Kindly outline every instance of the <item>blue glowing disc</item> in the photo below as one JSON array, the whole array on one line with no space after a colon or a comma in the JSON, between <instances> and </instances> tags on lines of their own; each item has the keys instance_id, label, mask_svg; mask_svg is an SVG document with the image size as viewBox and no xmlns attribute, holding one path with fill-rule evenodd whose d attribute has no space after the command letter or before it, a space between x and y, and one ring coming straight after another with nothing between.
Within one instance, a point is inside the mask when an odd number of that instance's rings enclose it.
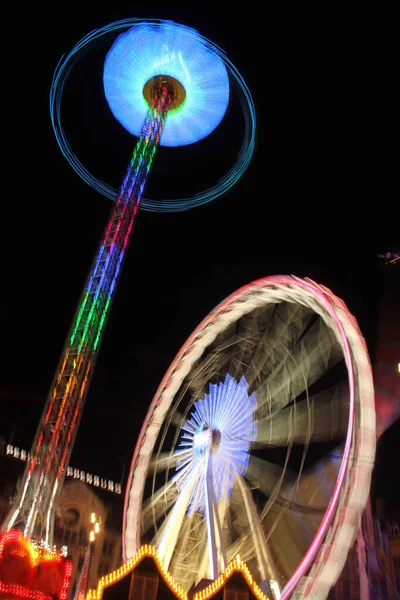
<instances>
[{"instance_id":1,"label":"blue glowing disc","mask_svg":"<svg viewBox=\"0 0 400 600\"><path fill-rule=\"evenodd\" d=\"M183 86L186 92L185 100L181 106L169 112L160 140L161 145L174 146L191 144L207 136L218 126L225 114L229 100L229 80L227 70L223 61L202 36L194 29L171 22L163 21L158 23L145 22L136 24L126 32L119 36L106 56L103 75L103 80L105 95L111 110L116 118L130 133L139 136L149 107L143 95L143 88L148 80L158 75L168 75L178 80Z\"/></svg>"}]
</instances>

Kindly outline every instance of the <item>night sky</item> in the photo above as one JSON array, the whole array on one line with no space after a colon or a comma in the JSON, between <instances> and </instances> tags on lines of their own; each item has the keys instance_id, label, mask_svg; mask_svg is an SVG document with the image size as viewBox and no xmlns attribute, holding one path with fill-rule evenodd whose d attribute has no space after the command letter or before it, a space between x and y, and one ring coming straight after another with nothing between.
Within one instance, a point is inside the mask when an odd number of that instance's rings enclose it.
<instances>
[{"instance_id":1,"label":"night sky","mask_svg":"<svg viewBox=\"0 0 400 600\"><path fill-rule=\"evenodd\" d=\"M49 119L48 98L52 76L60 57L88 32L118 19L133 17L170 19L191 26L223 48L249 86L257 109L257 145L251 165L232 191L209 205L179 214L140 213L119 284L71 460L72 465L118 482L126 472L143 418L162 377L185 339L212 308L236 289L260 277L281 273L313 278L340 296L357 319L372 355L374 350L377 308L382 291L382 271L377 268L377 254L398 247L398 180L399 130L396 122L399 100L396 83L398 39L393 14L363 6L362 14L345 10L315 12L310 9L267 7L262 16L251 3L238 8L179 2L148 5L114 1L109 6L73 1L62 7L53 2L16 25L15 53L7 63L10 68L3 152L4 257L1 308L3 358L0 391L0 435L24 449L30 447L78 300L111 208L111 202L91 190L70 167L58 148ZM97 176L118 188L136 141L114 119L102 94L102 62L109 47L103 45L82 61L71 75L63 102L64 129L80 159ZM216 183L232 165L241 142L244 123L235 96L224 121L212 137L185 150L160 148L145 195L151 197L191 195ZM385 478L390 479L388 464L397 447L393 432L385 450ZM390 495L381 476L382 493Z\"/></svg>"}]
</instances>

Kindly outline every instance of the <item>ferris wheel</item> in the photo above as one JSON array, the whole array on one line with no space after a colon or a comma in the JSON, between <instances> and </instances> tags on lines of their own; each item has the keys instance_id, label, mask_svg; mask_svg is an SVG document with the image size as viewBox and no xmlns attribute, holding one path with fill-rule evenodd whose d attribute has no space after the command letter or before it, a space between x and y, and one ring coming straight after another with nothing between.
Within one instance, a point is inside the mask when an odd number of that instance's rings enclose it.
<instances>
[{"instance_id":1,"label":"ferris wheel","mask_svg":"<svg viewBox=\"0 0 400 600\"><path fill-rule=\"evenodd\" d=\"M131 559L142 543L154 543L169 573L189 592L203 580L214 580L238 554L248 566L256 583L272 598L325 598L342 570L349 549L355 537L368 494L375 453L375 419L372 374L366 346L354 317L330 290L310 280L289 276L270 276L243 287L219 304L197 327L176 356L161 383L150 406L133 455L125 499L123 532L124 558Z\"/></svg>"}]
</instances>

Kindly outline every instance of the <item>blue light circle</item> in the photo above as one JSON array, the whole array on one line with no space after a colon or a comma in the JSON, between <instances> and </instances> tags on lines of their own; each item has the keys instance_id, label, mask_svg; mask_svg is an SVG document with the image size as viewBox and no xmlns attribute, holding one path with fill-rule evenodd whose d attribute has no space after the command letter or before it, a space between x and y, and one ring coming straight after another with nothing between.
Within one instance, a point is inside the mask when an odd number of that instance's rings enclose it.
<instances>
[{"instance_id":1,"label":"blue light circle","mask_svg":"<svg viewBox=\"0 0 400 600\"><path fill-rule=\"evenodd\" d=\"M185 87L186 97L180 108L169 112L160 139L160 145L171 146L191 144L209 135L220 123L226 111L229 100L229 82L227 70L219 55L214 52L204 38L196 31L188 27L163 21L159 23L139 23L118 37L106 57L103 75L103 80L105 95L111 110L118 121L131 133L139 137L149 107L143 95L143 88L149 79L160 74L168 75L178 80Z\"/></svg>"},{"instance_id":2,"label":"blue light circle","mask_svg":"<svg viewBox=\"0 0 400 600\"><path fill-rule=\"evenodd\" d=\"M227 69L231 84L235 87L243 110L245 130L242 144L235 163L231 169L213 186L190 197L182 198L154 200L142 197L140 209L152 212L181 212L210 202L228 192L237 182L249 166L255 147L256 118L255 107L250 91L240 74L221 49L210 41L203 38L205 44L220 57ZM118 190L90 173L77 157L66 136L61 122L61 106L64 88L71 71L80 59L93 49L96 43L100 42L102 37L116 31L128 29L139 23L159 23L164 22L156 19L148 19L130 18L114 22L106 26L91 31L78 42L67 55L62 56L55 70L49 96L50 116L56 139L62 153L70 165L85 182L97 192L113 201L118 197Z\"/></svg>"}]
</instances>

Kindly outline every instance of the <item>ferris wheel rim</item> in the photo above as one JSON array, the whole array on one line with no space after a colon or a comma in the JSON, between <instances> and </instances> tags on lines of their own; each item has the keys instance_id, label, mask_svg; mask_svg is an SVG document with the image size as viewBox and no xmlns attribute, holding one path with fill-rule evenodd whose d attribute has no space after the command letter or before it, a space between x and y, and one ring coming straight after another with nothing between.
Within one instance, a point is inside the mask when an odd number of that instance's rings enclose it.
<instances>
[{"instance_id":1,"label":"ferris wheel rim","mask_svg":"<svg viewBox=\"0 0 400 600\"><path fill-rule=\"evenodd\" d=\"M344 481L349 461L349 454L357 433L358 445L362 450L364 467L367 471L367 478L369 482L376 447L371 442L371 437L361 435L360 431L353 432L355 399L354 394L354 376L349 344L359 343L360 334L354 318L340 299L333 295L331 291L309 280L303 280L293 276L279 275L260 279L236 291L222 302L203 320L186 341L171 364L158 389L151 404L137 442L133 457L126 490L123 520L123 555L127 559L126 535L130 525L128 516L129 504L136 499L131 496L136 470L138 466L142 476L147 466L143 464L142 448L148 460L153 450L157 435L153 434L154 442L146 442L146 434L149 430L155 412L162 404L162 395L166 389L177 386L173 379L175 373L182 368L182 361L187 361L185 368L181 373L180 383L187 374L199 351L195 346L194 341L207 337L207 332L221 315L227 315L234 305L245 305L239 299L259 292L263 287L279 291L291 289L313 297L318 297L330 310L331 315L341 324L341 335L349 354L345 357L349 378L349 382L352 387L352 416L349 420L349 426L346 438L346 456L342 463L333 494L320 526L309 549L282 592L281 599L289 598L295 587L302 585L300 581L306 580L305 574L314 559L318 559L324 539L330 526L334 526L340 499L342 511L346 508L343 502L344 492L348 490L348 482ZM368 355L366 355L367 362L364 374L364 391L367 396L366 404L363 408L365 412L364 428L369 429L369 433L374 432L373 392ZM139 494L136 488L137 512L140 507L143 488ZM358 465L357 460L353 455L351 465L353 476ZM173 398L174 392L170 389L168 393L171 399L164 413L168 410ZM350 320L346 331L343 325L344 315ZM358 498L358 509L366 500L366 495L362 501ZM203 349L211 342L203 340ZM333 578L338 576L339 572L330 574ZM366 351L364 343L361 353ZM348 503L357 501L353 497ZM354 524L354 535L358 524ZM348 338L349 332L352 338L350 342ZM337 316L340 311L341 319ZM139 543L138 536L135 543ZM362 513L358 510L358 516Z\"/></svg>"},{"instance_id":2,"label":"ferris wheel rim","mask_svg":"<svg viewBox=\"0 0 400 600\"><path fill-rule=\"evenodd\" d=\"M223 51L212 41L199 34L208 46L217 54L224 64L228 72L231 82L235 85L243 112L245 129L243 140L234 165L219 179L218 183L190 197L157 200L141 197L141 208L150 212L182 212L211 202L229 191L237 182L247 169L252 159L255 148L255 140L256 118L254 102L248 87L239 72ZM121 20L91 31L78 41L69 53L61 57L53 75L49 98L50 118L56 141L64 157L76 173L91 187L101 195L113 201L118 197L118 190L95 176L83 165L73 150L63 130L61 118L61 105L64 88L73 67L91 49L91 45L103 36L111 32L130 28L136 24L143 23L161 23L169 21L158 19L129 18Z\"/></svg>"}]
</instances>

